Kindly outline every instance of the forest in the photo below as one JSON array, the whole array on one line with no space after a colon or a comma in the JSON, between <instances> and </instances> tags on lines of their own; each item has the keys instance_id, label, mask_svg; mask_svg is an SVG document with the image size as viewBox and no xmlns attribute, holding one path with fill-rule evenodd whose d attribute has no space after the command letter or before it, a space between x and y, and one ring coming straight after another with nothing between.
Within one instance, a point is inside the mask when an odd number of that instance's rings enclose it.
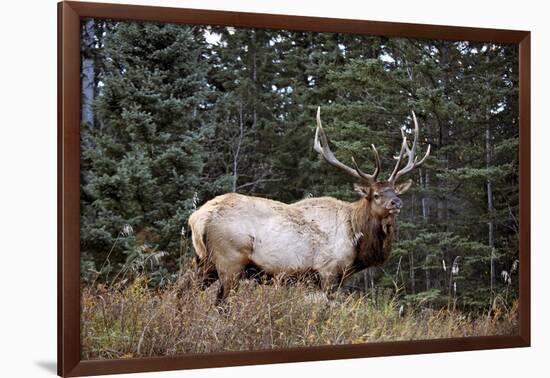
<instances>
[{"instance_id":1,"label":"forest","mask_svg":"<svg viewBox=\"0 0 550 378\"><path fill-rule=\"evenodd\" d=\"M424 40L345 34L85 19L81 29L81 267L84 357L102 358L335 343L517 332L515 312L518 298L518 51L515 45L462 41ZM358 200L351 179L329 165L313 149L316 107L321 106L324 124L332 149L340 161L350 163L353 156L367 173L373 169L371 144L376 145L382 159L383 175L389 175L401 146L401 133L410 134L414 126L410 111L415 111L421 130L420 149L431 145L431 154L422 167L410 175L414 184L404 196L391 258L381 267L367 268L346 282L347 296L342 294L340 307L326 306L314 296L309 309L293 310L304 323L292 322L294 340L286 337L285 296L310 295L306 284L291 287L243 285L248 298L234 298L236 310L269 302L269 312L242 322L269 322L255 328L248 339L236 340L233 335L246 335L241 328L216 343L190 347L182 340L205 339L204 334L190 331L161 348L153 342L162 338L160 320L172 316L187 324L208 301L199 290L182 294L182 277L190 275L194 252L187 223L190 214L208 200L229 191L291 203L308 197L329 196L348 201ZM381 315L396 327L364 333L349 310L362 307L363 321L379 321ZM231 329L230 319L218 313L215 328ZM176 314L166 310L179 299L190 308ZM318 317L324 328L313 332L308 313ZM350 334L331 334L336 322ZM449 331L429 332L434 323ZM428 312L435 322L425 320Z\"/></svg>"}]
</instances>

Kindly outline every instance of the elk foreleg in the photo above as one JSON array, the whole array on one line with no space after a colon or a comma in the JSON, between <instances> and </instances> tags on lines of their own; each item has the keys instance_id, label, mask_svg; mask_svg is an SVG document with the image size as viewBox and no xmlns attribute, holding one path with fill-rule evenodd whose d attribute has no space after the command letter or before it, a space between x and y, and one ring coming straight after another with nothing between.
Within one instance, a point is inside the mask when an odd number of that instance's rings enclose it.
<instances>
[{"instance_id":1,"label":"elk foreleg","mask_svg":"<svg viewBox=\"0 0 550 378\"><path fill-rule=\"evenodd\" d=\"M334 294L340 286L342 275L332 272L320 272L320 282L321 290L325 292L329 296L333 296Z\"/></svg>"},{"instance_id":2,"label":"elk foreleg","mask_svg":"<svg viewBox=\"0 0 550 378\"><path fill-rule=\"evenodd\" d=\"M343 277L344 277L342 273L333 272L332 270L327 272L319 272L321 290L323 291L329 300L335 299L338 293L338 289L342 286Z\"/></svg>"}]
</instances>

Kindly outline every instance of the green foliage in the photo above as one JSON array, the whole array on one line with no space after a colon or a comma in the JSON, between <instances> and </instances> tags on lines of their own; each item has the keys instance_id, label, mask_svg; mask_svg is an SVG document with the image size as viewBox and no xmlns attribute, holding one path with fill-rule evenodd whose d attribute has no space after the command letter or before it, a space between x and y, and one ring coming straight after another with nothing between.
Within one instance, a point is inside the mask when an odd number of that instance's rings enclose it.
<instances>
[{"instance_id":1,"label":"green foliage","mask_svg":"<svg viewBox=\"0 0 550 378\"><path fill-rule=\"evenodd\" d=\"M81 209L82 273L90 282L105 281L135 262L147 260L147 255L165 251L160 262L144 270L153 278L152 285L164 285L191 255L186 228L187 218L195 208L218 194L233 191L291 202L307 197L328 195L349 201L357 199L348 178L324 162L312 149L315 109L321 105L323 122L338 159L349 163L354 156L366 172L374 168L370 144L376 145L382 159L383 175L389 176L401 143L401 130L409 134L413 127L411 110L415 111L421 126L420 154L431 144L433 152L423 167L410 175L415 184L403 198L405 207L400 216L392 259L382 268L355 277L351 285L369 290L369 286L397 290L404 302L435 306L447 304L478 309L501 297L510 302L517 297L517 280L500 280L501 271L509 272L518 255L518 155L517 50L513 45L417 40L328 33L312 33L110 21L98 24L102 34L91 52L85 45L82 52L97 59L97 96L93 104L95 124L82 126ZM130 236L121 232L126 224L136 231Z\"/></svg>"},{"instance_id":2,"label":"green foliage","mask_svg":"<svg viewBox=\"0 0 550 378\"><path fill-rule=\"evenodd\" d=\"M95 114L100 126L88 131L83 138L88 142L82 150L82 248L84 255L93 256L96 265L105 259L106 254L124 224L132 225L141 244L150 244L162 250L177 250L181 228L193 208L191 200L195 192L201 192L201 176L205 154L200 143L210 91L206 78L209 68L204 48L203 28L171 25L120 23L107 35L103 52L107 63L103 73L101 91L94 104ZM122 264L126 243L119 243L113 252L111 262L118 270ZM174 267L176 263L168 261L167 268Z\"/></svg>"}]
</instances>

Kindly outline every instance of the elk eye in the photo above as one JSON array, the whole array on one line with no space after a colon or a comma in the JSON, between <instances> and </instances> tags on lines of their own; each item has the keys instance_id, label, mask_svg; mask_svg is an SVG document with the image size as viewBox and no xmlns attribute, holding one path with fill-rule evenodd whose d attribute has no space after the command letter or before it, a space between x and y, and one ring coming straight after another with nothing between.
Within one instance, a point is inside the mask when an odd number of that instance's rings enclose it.
<instances>
[{"instance_id":1,"label":"elk eye","mask_svg":"<svg viewBox=\"0 0 550 378\"><path fill-rule=\"evenodd\" d=\"M377 193L374 194L374 199L379 199L380 195Z\"/></svg>"}]
</instances>

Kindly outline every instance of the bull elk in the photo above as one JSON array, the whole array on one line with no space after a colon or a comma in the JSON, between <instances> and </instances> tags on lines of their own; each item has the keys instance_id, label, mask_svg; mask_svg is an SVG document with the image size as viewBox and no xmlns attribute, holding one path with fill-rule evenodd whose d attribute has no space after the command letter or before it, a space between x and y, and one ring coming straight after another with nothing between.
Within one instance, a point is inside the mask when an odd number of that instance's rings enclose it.
<instances>
[{"instance_id":1,"label":"bull elk","mask_svg":"<svg viewBox=\"0 0 550 378\"><path fill-rule=\"evenodd\" d=\"M410 146L403 131L401 149L394 168L387 180L379 182L378 177L381 170L380 156L372 144L376 166L372 175L363 172L352 157L352 167L339 162L331 150L321 122L319 107L316 116L317 123L314 140L314 149L330 164L344 171L356 180L355 189L362 196L359 200L351 203L328 197L310 198L291 204L287 204L272 200L233 193L224 194L207 202L190 216L189 222L192 232L192 241L197 255L198 267L205 283L219 278L221 282L217 301L225 299L248 267L253 266L271 276L316 272L324 289L329 289L344 278L367 267L380 265L387 260L391 252L396 216L402 207L402 201L398 196L410 188L411 180L398 184L398 180L425 162L430 152L430 145L421 161L416 156L418 145L419 126L414 111L412 115L414 124L414 140ZM407 159L406 165L402 165L405 155Z\"/></svg>"}]
</instances>

